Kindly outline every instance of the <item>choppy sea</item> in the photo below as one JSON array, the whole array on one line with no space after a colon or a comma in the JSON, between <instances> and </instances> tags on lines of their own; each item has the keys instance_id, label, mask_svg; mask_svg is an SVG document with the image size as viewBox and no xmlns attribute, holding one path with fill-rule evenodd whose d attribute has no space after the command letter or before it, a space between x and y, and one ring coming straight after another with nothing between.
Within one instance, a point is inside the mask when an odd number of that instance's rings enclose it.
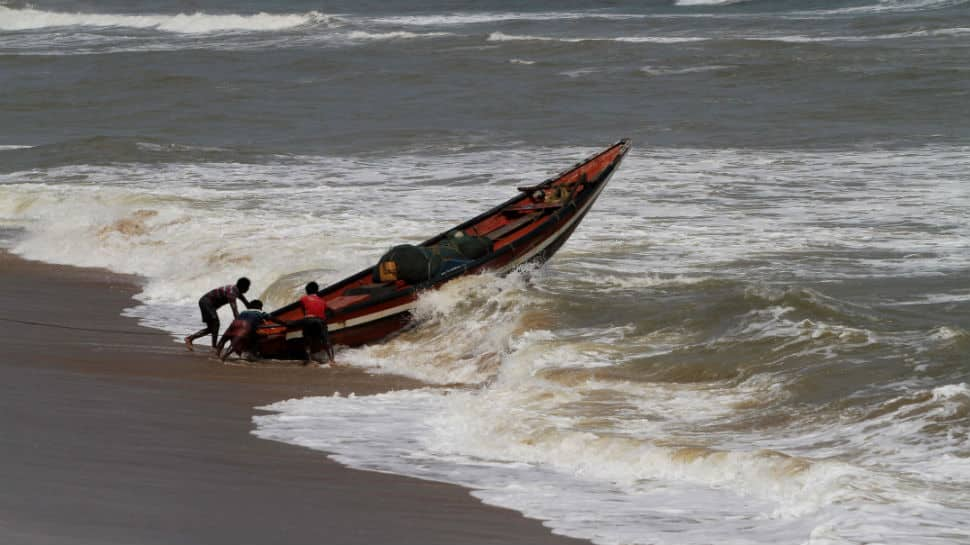
<instances>
[{"instance_id":1,"label":"choppy sea","mask_svg":"<svg viewBox=\"0 0 970 545\"><path fill-rule=\"evenodd\" d=\"M373 372L415 376L428 387L379 395L284 400L254 412L255 435L321 450L348 466L461 484L482 500L541 519L556 532L605 544L970 544L970 2L963 0L624 0L595 4L574 1L416 2L203 1L163 4L141 0L0 1L0 245L26 258L140 274L146 284L130 314L177 337L196 329L198 295L245 273L270 307L289 302L309 278L329 283L372 264L389 246L435 235L625 136L633 139L633 150L570 242L543 268L465 278L421 298L414 328L383 344L338 351L338 359Z\"/></svg>"}]
</instances>

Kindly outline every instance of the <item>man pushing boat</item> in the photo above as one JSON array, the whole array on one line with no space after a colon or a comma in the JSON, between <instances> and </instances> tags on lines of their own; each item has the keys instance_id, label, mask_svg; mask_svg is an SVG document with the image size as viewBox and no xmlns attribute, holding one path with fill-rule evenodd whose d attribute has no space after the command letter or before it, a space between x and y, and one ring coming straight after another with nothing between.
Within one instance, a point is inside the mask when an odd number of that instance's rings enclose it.
<instances>
[{"instance_id":1,"label":"man pushing boat","mask_svg":"<svg viewBox=\"0 0 970 545\"><path fill-rule=\"evenodd\" d=\"M249 309L249 303L244 294L249 290L250 280L245 277L240 277L234 285L228 285L216 288L208 292L199 299L199 304L202 320L207 326L192 335L185 337L184 341L188 350L193 351L193 341L211 333L212 350L217 351L217 339L219 331L219 324L218 309L227 304L231 307L234 319L238 318L239 314L236 303L237 298Z\"/></svg>"},{"instance_id":2,"label":"man pushing boat","mask_svg":"<svg viewBox=\"0 0 970 545\"><path fill-rule=\"evenodd\" d=\"M319 289L317 282L311 281L305 287L306 294L298 301L305 317L287 324L293 326L302 327L304 342L304 348L306 357L304 365L309 364L312 359L312 355L322 349L326 351L330 363L334 363L334 355L328 332L327 320L332 314L332 310L328 308L325 300L318 295Z\"/></svg>"},{"instance_id":3,"label":"man pushing boat","mask_svg":"<svg viewBox=\"0 0 970 545\"><path fill-rule=\"evenodd\" d=\"M278 319L263 311L263 304L260 300L256 299L249 303L249 309L242 311L236 319L229 326L218 343L217 352L223 362L235 351L241 358L246 351L252 357L259 357L258 346L256 341L259 327L267 322L273 322L280 325L289 326L288 322Z\"/></svg>"}]
</instances>

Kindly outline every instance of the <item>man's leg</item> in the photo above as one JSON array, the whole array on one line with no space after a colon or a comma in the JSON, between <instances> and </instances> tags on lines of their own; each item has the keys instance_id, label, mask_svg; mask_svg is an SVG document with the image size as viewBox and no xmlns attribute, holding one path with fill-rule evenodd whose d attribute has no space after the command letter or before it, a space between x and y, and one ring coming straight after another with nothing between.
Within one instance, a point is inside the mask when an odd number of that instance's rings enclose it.
<instances>
[{"instance_id":1,"label":"man's leg","mask_svg":"<svg viewBox=\"0 0 970 545\"><path fill-rule=\"evenodd\" d=\"M322 340L323 346L328 356L330 363L334 363L335 361L334 352L330 337L328 328L326 323L322 321Z\"/></svg>"},{"instance_id":2,"label":"man's leg","mask_svg":"<svg viewBox=\"0 0 970 545\"><path fill-rule=\"evenodd\" d=\"M321 327L321 320L311 317L302 319L303 327L304 346L306 358L303 365L306 365L313 361L312 354L318 349L322 332Z\"/></svg>"},{"instance_id":3,"label":"man's leg","mask_svg":"<svg viewBox=\"0 0 970 545\"><path fill-rule=\"evenodd\" d=\"M219 322L218 315L216 311L204 297L199 301L199 305L202 321L206 324L205 328L189 336L184 339L187 347L191 351L193 350L192 343L195 340L204 336L210 332L212 336L212 347L215 352L217 344L217 337L219 329Z\"/></svg>"},{"instance_id":4,"label":"man's leg","mask_svg":"<svg viewBox=\"0 0 970 545\"><path fill-rule=\"evenodd\" d=\"M184 341L189 351L193 351L194 349L192 345L193 341L206 335L210 333L210 327L208 326L184 338Z\"/></svg>"},{"instance_id":5,"label":"man's leg","mask_svg":"<svg viewBox=\"0 0 970 545\"><path fill-rule=\"evenodd\" d=\"M232 326L223 334L218 343L216 348L216 352L220 359L224 361L233 351L234 339L231 334ZM227 344L229 345L229 349L223 351Z\"/></svg>"},{"instance_id":6,"label":"man's leg","mask_svg":"<svg viewBox=\"0 0 970 545\"><path fill-rule=\"evenodd\" d=\"M240 345L242 341L237 337L233 337L229 343L229 345L221 355L220 358L223 362L234 352L241 356L242 352Z\"/></svg>"}]
</instances>

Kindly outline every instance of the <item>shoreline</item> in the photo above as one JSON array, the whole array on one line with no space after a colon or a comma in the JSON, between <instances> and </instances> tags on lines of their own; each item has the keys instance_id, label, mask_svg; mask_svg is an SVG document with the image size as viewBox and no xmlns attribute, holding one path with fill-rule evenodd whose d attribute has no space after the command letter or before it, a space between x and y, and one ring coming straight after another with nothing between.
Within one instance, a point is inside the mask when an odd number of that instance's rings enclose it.
<instances>
[{"instance_id":1,"label":"shoreline","mask_svg":"<svg viewBox=\"0 0 970 545\"><path fill-rule=\"evenodd\" d=\"M197 543L201 544L326 543L512 543L559 544L588 542L555 535L538 521L511 510L485 505L460 486L346 468L319 451L257 438L251 434L254 407L289 398L352 392L363 395L422 385L403 377L372 375L356 368L307 368L300 365L225 365L208 357L205 350L190 352L167 333L140 326L120 311L133 305L139 279L106 271L30 262L0 250L0 320L5 354L0 364L0 483L0 541L26 544ZM196 328L197 316L186 317L187 330Z\"/></svg>"}]
</instances>

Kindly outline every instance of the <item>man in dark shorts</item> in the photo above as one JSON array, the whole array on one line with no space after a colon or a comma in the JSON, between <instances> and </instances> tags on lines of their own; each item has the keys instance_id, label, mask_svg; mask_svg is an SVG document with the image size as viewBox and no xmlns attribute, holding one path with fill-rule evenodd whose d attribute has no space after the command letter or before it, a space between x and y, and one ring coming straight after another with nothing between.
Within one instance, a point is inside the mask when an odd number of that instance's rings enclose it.
<instances>
[{"instance_id":1,"label":"man in dark shorts","mask_svg":"<svg viewBox=\"0 0 970 545\"><path fill-rule=\"evenodd\" d=\"M249 278L242 277L237 280L236 285L228 285L213 289L200 298L199 305L203 321L207 327L183 339L189 351L193 350L193 341L206 335L211 334L213 352L217 350L217 338L219 330L219 319L217 310L226 304L230 305L234 318L238 318L239 313L236 304L236 299L241 300L248 309L249 303L243 294L247 292L250 286Z\"/></svg>"},{"instance_id":2,"label":"man in dark shorts","mask_svg":"<svg viewBox=\"0 0 970 545\"><path fill-rule=\"evenodd\" d=\"M325 348L330 362L334 363L334 353L329 338L326 321L333 313L327 306L325 300L318 296L319 287L316 282L311 281L305 288L306 294L300 300L300 305L305 317L290 324L302 327L306 354L305 366L312 361L312 354Z\"/></svg>"},{"instance_id":3,"label":"man in dark shorts","mask_svg":"<svg viewBox=\"0 0 970 545\"><path fill-rule=\"evenodd\" d=\"M257 355L257 339L258 327L268 321L274 322L280 325L288 325L286 322L262 311L263 305L259 299L249 302L249 309L240 312L238 317L230 325L219 341L217 348L221 360L224 361L234 352L241 356L247 351L251 354ZM228 342L229 348L223 350Z\"/></svg>"}]
</instances>

